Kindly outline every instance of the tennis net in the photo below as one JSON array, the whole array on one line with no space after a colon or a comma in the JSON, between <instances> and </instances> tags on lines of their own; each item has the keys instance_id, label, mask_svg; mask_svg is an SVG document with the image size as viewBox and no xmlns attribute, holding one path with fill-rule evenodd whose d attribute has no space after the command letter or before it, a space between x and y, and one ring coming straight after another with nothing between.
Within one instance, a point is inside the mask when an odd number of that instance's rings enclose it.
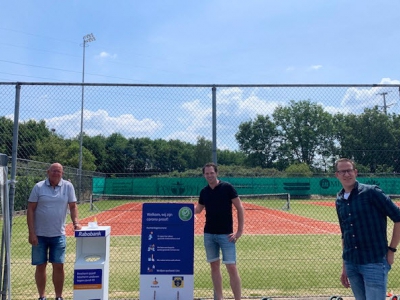
<instances>
[{"instance_id":1,"label":"tennis net","mask_svg":"<svg viewBox=\"0 0 400 300\"><path fill-rule=\"evenodd\" d=\"M90 210L104 211L105 210L119 210L123 209L122 204L132 202L158 202L162 203L169 202L198 202L198 196L174 196L152 195L121 195L93 194L90 198ZM277 209L290 210L290 193L279 193L277 194L252 194L240 195L241 200L245 202L263 202L267 201L272 204L275 204Z\"/></svg>"}]
</instances>

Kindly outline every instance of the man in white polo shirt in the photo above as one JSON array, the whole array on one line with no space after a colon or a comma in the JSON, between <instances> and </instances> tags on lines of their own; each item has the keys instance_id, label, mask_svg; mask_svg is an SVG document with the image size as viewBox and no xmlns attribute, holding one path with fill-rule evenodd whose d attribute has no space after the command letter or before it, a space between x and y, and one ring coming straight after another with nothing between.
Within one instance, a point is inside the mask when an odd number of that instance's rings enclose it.
<instances>
[{"instance_id":1,"label":"man in white polo shirt","mask_svg":"<svg viewBox=\"0 0 400 300\"><path fill-rule=\"evenodd\" d=\"M75 193L72 183L62 178L63 174L63 166L58 163L53 163L47 171L48 178L37 183L32 190L28 200L27 221L29 232L29 242L32 246L32 265L36 265L35 279L39 296L39 300L46 300L46 272L47 262L51 262L53 269L52 276L55 292L55 300L63 300L62 295L65 275L64 274L64 267L66 243L65 228L66 218L68 207L70 211L70 216L74 226L74 230L79 230L81 227L78 222L78 212Z\"/></svg>"}]
</instances>

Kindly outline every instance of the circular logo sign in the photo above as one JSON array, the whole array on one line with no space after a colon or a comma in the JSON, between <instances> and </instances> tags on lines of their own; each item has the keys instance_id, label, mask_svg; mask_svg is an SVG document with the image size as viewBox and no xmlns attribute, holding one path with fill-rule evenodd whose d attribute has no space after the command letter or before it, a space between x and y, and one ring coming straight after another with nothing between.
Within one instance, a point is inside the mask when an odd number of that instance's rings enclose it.
<instances>
[{"instance_id":1,"label":"circular logo sign","mask_svg":"<svg viewBox=\"0 0 400 300\"><path fill-rule=\"evenodd\" d=\"M188 207L182 207L179 211L179 218L183 221L187 221L191 219L193 215L192 210Z\"/></svg>"},{"instance_id":2,"label":"circular logo sign","mask_svg":"<svg viewBox=\"0 0 400 300\"><path fill-rule=\"evenodd\" d=\"M323 189L328 189L330 186L330 181L327 179L322 179L320 182L320 187Z\"/></svg>"}]
</instances>

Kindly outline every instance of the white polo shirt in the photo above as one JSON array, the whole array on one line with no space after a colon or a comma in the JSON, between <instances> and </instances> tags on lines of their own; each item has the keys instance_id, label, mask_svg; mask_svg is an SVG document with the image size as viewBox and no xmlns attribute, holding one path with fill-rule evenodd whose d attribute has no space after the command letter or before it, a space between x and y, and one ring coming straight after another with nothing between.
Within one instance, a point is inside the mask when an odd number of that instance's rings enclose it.
<instances>
[{"instance_id":1,"label":"white polo shirt","mask_svg":"<svg viewBox=\"0 0 400 300\"><path fill-rule=\"evenodd\" d=\"M48 179L36 183L32 190L28 202L37 202L37 206L34 215L34 222L35 232L37 236L53 237L65 235L65 224L68 207L68 203L75 202L77 201L73 185L69 181L61 179L59 183L53 189Z\"/></svg>"}]
</instances>

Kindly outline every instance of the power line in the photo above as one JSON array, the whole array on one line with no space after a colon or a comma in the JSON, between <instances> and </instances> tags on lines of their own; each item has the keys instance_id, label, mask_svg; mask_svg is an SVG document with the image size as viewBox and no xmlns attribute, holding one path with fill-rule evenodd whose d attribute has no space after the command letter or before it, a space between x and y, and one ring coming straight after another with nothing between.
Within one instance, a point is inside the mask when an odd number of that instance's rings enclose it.
<instances>
[{"instance_id":1,"label":"power line","mask_svg":"<svg viewBox=\"0 0 400 300\"><path fill-rule=\"evenodd\" d=\"M23 75L10 73L4 72L0 72L0 74L4 74L9 75L25 77L31 78L35 78L48 80L59 81L69 82L70 81L62 80L56 80L53 78L42 77L36 76ZM8 80L10 79L5 79Z\"/></svg>"},{"instance_id":2,"label":"power line","mask_svg":"<svg viewBox=\"0 0 400 300\"><path fill-rule=\"evenodd\" d=\"M34 36L47 39L51 39L59 41L71 43L76 45L77 44L76 41L72 41L61 39L56 38L48 36L44 36L32 33L30 33L23 31L13 29L3 28L5 27L0 27L0 30L16 32L17 33L21 33L27 35Z\"/></svg>"},{"instance_id":3,"label":"power line","mask_svg":"<svg viewBox=\"0 0 400 300\"><path fill-rule=\"evenodd\" d=\"M25 49L37 51L51 53L63 55L66 56L77 57L81 58L80 57L79 55L75 55L67 53L65 53L49 50L36 48L24 46L17 45L1 42L0 43L0 44L12 47Z\"/></svg>"},{"instance_id":4,"label":"power line","mask_svg":"<svg viewBox=\"0 0 400 300\"><path fill-rule=\"evenodd\" d=\"M17 62L4 60L0 60L0 62L2 62L19 65L32 67L46 69L60 71L72 73L77 73L81 74L81 71L68 70L59 68L49 67L42 66L30 64L21 63ZM133 81L139 81L134 79L128 78L124 78L120 77L103 75L99 74L89 73L84 73L92 76L96 76L108 78L121 79ZM20 76L24 76L26 75L22 75L14 74L13 75ZM40 77L35 77L38 78L42 78Z\"/></svg>"},{"instance_id":5,"label":"power line","mask_svg":"<svg viewBox=\"0 0 400 300\"><path fill-rule=\"evenodd\" d=\"M140 66L124 61L108 61L108 63L119 64L125 66L129 65L135 68L147 69L150 70L152 69L160 72L164 72L174 74L180 74L191 75L191 73L183 72L178 72L175 70L171 71L163 69L150 67L146 66ZM63 42L67 42L75 45L78 44L74 41L72 41L46 36L40 35L23 31L1 27L0 26L0 30L2 30L20 33L27 35L34 36L41 38L55 40ZM80 56L48 50L34 48L9 44L2 42L0 44L7 45L14 47L18 47L27 49L31 49L36 51L40 51L54 53L62 55L77 57ZM169 61L165 57L161 57L153 56L146 54L135 53L134 56L139 56L146 57L154 59L159 59L165 61ZM86 73L90 75L113 78L117 79L121 79L138 82L138 80L127 78L123 78L111 76L107 76L98 74L94 74ZM181 62L182 65L192 66L197 68L210 69L208 66L203 66L195 64ZM230 73L234 70L221 70ZM77 73L76 71L66 71L71 72ZM31 66L33 65L26 64L26 66ZM141 80L142 83L146 81ZM62 70L60 69L53 69L56 70Z\"/></svg>"}]
</instances>

